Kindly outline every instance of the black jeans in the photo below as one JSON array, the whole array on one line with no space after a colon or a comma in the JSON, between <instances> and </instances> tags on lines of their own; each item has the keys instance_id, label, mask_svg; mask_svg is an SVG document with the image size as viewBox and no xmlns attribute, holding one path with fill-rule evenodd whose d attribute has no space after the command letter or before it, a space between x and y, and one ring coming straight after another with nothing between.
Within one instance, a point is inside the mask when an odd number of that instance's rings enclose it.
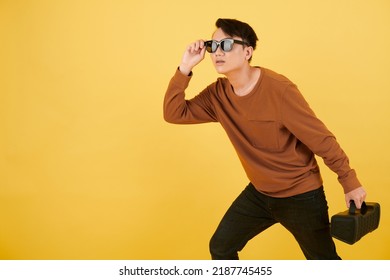
<instances>
[{"instance_id":1,"label":"black jeans","mask_svg":"<svg viewBox=\"0 0 390 280\"><path fill-rule=\"evenodd\" d=\"M319 189L298 195L286 198L272 198L257 191L251 182L232 204L221 221L216 231L210 241L210 252L213 259L238 259L238 252L242 250L248 241L275 223L279 223L291 232L299 244L302 251L307 259L340 259L336 251L335 245L330 234L330 228L327 202L322 185Z\"/></svg>"}]
</instances>

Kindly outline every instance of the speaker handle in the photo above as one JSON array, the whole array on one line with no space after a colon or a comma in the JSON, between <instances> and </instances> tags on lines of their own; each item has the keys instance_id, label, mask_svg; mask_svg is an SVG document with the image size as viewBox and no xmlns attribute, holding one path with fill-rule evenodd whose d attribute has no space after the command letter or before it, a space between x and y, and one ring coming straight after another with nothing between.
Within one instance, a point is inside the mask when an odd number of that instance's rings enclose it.
<instances>
[{"instance_id":1,"label":"speaker handle","mask_svg":"<svg viewBox=\"0 0 390 280\"><path fill-rule=\"evenodd\" d=\"M353 200L350 200L349 214L355 214L356 210L357 209L355 204ZM367 206L365 202L363 201L360 211L360 212L363 216L367 211Z\"/></svg>"}]
</instances>

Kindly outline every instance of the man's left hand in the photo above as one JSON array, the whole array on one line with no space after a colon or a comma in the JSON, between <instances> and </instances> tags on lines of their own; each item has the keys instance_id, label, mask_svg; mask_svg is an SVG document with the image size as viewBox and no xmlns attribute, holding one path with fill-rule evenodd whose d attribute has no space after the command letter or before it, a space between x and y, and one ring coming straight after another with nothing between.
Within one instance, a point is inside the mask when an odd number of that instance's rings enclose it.
<instances>
[{"instance_id":1,"label":"man's left hand","mask_svg":"<svg viewBox=\"0 0 390 280\"><path fill-rule=\"evenodd\" d=\"M349 192L345 194L345 198L346 204L349 209L350 205L350 201L353 200L355 204L357 209L360 209L362 204L365 200L366 196L366 192L362 186Z\"/></svg>"}]
</instances>

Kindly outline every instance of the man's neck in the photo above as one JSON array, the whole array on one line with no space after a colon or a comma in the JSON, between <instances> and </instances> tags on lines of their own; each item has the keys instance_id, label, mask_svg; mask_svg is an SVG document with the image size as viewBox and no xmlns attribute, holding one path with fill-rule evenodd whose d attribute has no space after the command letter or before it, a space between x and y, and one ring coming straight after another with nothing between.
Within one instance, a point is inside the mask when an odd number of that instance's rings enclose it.
<instances>
[{"instance_id":1,"label":"man's neck","mask_svg":"<svg viewBox=\"0 0 390 280\"><path fill-rule=\"evenodd\" d=\"M244 96L248 94L252 91L256 84L260 76L260 69L252 66L248 65L248 67L244 67L238 70L228 74L226 76L232 86L234 91L236 95L240 96Z\"/></svg>"}]
</instances>

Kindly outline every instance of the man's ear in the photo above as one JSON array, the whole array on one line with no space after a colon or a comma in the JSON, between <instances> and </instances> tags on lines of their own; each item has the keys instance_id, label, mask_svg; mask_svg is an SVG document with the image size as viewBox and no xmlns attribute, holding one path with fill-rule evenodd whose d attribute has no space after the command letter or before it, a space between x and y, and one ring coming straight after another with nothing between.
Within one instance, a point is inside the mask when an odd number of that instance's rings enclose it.
<instances>
[{"instance_id":1,"label":"man's ear","mask_svg":"<svg viewBox=\"0 0 390 280\"><path fill-rule=\"evenodd\" d=\"M245 56L246 60L250 60L251 56L252 58L253 52L253 47L251 46L247 47L246 46L245 52Z\"/></svg>"}]
</instances>

